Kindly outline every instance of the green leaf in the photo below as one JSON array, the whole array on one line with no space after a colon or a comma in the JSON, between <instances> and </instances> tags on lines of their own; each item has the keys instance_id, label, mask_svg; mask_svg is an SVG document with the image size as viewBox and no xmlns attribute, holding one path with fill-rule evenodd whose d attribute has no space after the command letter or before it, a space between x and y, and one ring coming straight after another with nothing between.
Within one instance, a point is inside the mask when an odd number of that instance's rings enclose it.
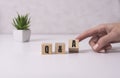
<instances>
[{"instance_id":1,"label":"green leaf","mask_svg":"<svg viewBox=\"0 0 120 78\"><path fill-rule=\"evenodd\" d=\"M24 15L22 15L18 14L17 17L16 17L13 19L13 23L12 23L15 28L19 30L28 30L30 26L30 19L28 14Z\"/></svg>"}]
</instances>

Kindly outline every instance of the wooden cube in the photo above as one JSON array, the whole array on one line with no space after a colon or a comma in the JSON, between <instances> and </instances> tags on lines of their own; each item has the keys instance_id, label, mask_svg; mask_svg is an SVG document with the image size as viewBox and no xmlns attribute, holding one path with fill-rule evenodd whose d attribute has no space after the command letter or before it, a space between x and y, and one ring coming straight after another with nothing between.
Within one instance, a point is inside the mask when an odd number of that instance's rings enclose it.
<instances>
[{"instance_id":1,"label":"wooden cube","mask_svg":"<svg viewBox=\"0 0 120 78\"><path fill-rule=\"evenodd\" d=\"M79 51L79 40L69 40L69 53L78 53Z\"/></svg>"},{"instance_id":2,"label":"wooden cube","mask_svg":"<svg viewBox=\"0 0 120 78\"><path fill-rule=\"evenodd\" d=\"M42 54L52 54L52 43L44 43L40 46L42 46Z\"/></svg>"},{"instance_id":3,"label":"wooden cube","mask_svg":"<svg viewBox=\"0 0 120 78\"><path fill-rule=\"evenodd\" d=\"M57 54L62 53L60 54L65 54L65 43L55 43L55 53Z\"/></svg>"}]
</instances>

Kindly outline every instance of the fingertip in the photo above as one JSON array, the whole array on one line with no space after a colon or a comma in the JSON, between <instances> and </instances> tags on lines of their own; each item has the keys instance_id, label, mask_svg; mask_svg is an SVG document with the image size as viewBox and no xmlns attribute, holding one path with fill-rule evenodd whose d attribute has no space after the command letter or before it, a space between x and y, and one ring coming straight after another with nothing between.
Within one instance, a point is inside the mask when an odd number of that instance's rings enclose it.
<instances>
[{"instance_id":1,"label":"fingertip","mask_svg":"<svg viewBox=\"0 0 120 78\"><path fill-rule=\"evenodd\" d=\"M102 50L100 50L99 53L106 53L106 50L104 49Z\"/></svg>"},{"instance_id":2,"label":"fingertip","mask_svg":"<svg viewBox=\"0 0 120 78\"><path fill-rule=\"evenodd\" d=\"M97 51L93 49L94 52L99 53L106 53L108 51L104 49L103 49L99 51Z\"/></svg>"},{"instance_id":3,"label":"fingertip","mask_svg":"<svg viewBox=\"0 0 120 78\"><path fill-rule=\"evenodd\" d=\"M100 53L105 53L107 51L105 49L101 49L99 48L99 44L98 43L94 45L93 48L94 51Z\"/></svg>"},{"instance_id":4,"label":"fingertip","mask_svg":"<svg viewBox=\"0 0 120 78\"><path fill-rule=\"evenodd\" d=\"M76 37L75 40L81 41L81 35L80 35Z\"/></svg>"},{"instance_id":5,"label":"fingertip","mask_svg":"<svg viewBox=\"0 0 120 78\"><path fill-rule=\"evenodd\" d=\"M94 50L96 51L99 46L98 44L95 44L93 47Z\"/></svg>"},{"instance_id":6,"label":"fingertip","mask_svg":"<svg viewBox=\"0 0 120 78\"><path fill-rule=\"evenodd\" d=\"M74 39L79 40L79 38L77 37Z\"/></svg>"}]
</instances>

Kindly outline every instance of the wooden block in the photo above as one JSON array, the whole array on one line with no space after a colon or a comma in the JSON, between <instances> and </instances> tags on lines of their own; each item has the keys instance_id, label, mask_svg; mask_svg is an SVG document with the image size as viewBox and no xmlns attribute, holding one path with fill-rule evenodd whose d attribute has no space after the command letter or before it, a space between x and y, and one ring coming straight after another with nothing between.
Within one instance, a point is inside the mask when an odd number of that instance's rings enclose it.
<instances>
[{"instance_id":1,"label":"wooden block","mask_svg":"<svg viewBox=\"0 0 120 78\"><path fill-rule=\"evenodd\" d=\"M62 53L60 54L65 54L65 43L55 43L55 53L57 54Z\"/></svg>"},{"instance_id":2,"label":"wooden block","mask_svg":"<svg viewBox=\"0 0 120 78\"><path fill-rule=\"evenodd\" d=\"M42 46L42 54L52 54L52 43L44 43L40 46Z\"/></svg>"},{"instance_id":3,"label":"wooden block","mask_svg":"<svg viewBox=\"0 0 120 78\"><path fill-rule=\"evenodd\" d=\"M79 51L79 40L69 40L69 53L78 53Z\"/></svg>"}]
</instances>

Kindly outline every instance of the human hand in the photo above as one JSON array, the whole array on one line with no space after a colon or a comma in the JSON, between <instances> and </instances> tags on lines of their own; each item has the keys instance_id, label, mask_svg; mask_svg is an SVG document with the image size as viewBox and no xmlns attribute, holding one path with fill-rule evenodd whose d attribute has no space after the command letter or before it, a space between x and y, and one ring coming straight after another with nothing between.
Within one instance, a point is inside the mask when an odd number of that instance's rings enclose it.
<instances>
[{"instance_id":1,"label":"human hand","mask_svg":"<svg viewBox=\"0 0 120 78\"><path fill-rule=\"evenodd\" d=\"M120 23L112 23L108 24L103 24L99 25L96 27L90 29L86 31L79 35L76 39L78 39L80 41L88 37L92 37L91 38L89 42L90 45L92 49L96 52L106 52L107 50L112 48L111 43L115 43L120 42Z\"/></svg>"}]
</instances>

